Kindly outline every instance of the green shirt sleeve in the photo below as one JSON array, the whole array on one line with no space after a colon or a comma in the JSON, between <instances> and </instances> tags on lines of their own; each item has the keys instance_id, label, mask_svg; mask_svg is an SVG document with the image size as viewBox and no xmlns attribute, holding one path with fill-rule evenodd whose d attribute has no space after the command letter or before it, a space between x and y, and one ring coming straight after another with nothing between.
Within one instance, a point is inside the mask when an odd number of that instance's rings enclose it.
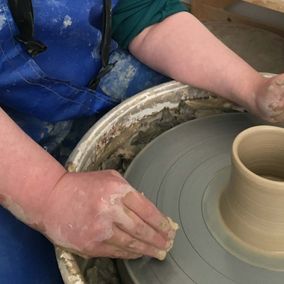
<instances>
[{"instance_id":1,"label":"green shirt sleeve","mask_svg":"<svg viewBox=\"0 0 284 284\"><path fill-rule=\"evenodd\" d=\"M127 48L132 39L137 35L145 28L153 24L160 22L167 17L181 11L188 11L185 5L184 5L178 0L120 0L113 11L112 26L112 36L118 43L122 48Z\"/></svg>"}]
</instances>

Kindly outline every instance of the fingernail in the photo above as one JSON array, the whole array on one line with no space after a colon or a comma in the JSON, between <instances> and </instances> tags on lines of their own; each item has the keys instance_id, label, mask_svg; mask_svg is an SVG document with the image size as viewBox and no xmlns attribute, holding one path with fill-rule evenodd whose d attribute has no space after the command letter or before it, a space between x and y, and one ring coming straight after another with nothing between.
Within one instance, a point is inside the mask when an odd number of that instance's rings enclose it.
<instances>
[{"instance_id":1,"label":"fingernail","mask_svg":"<svg viewBox=\"0 0 284 284\"><path fill-rule=\"evenodd\" d=\"M179 229L179 225L173 221L169 216L168 218L167 218L171 228L175 230L175 231Z\"/></svg>"},{"instance_id":2,"label":"fingernail","mask_svg":"<svg viewBox=\"0 0 284 284\"><path fill-rule=\"evenodd\" d=\"M168 252L172 249L174 242L172 239L171 242L170 240L167 244L167 248L166 251Z\"/></svg>"},{"instance_id":3,"label":"fingernail","mask_svg":"<svg viewBox=\"0 0 284 284\"><path fill-rule=\"evenodd\" d=\"M163 260L166 258L167 252L168 251L159 250L158 252L157 250L156 258L162 261Z\"/></svg>"},{"instance_id":4,"label":"fingernail","mask_svg":"<svg viewBox=\"0 0 284 284\"><path fill-rule=\"evenodd\" d=\"M176 235L176 231L174 230L175 231L171 231L168 233L168 237L170 240L174 240Z\"/></svg>"},{"instance_id":5,"label":"fingernail","mask_svg":"<svg viewBox=\"0 0 284 284\"><path fill-rule=\"evenodd\" d=\"M168 220L165 220L161 221L160 225L160 229L164 232L166 232L171 228L170 225L169 221Z\"/></svg>"}]
</instances>

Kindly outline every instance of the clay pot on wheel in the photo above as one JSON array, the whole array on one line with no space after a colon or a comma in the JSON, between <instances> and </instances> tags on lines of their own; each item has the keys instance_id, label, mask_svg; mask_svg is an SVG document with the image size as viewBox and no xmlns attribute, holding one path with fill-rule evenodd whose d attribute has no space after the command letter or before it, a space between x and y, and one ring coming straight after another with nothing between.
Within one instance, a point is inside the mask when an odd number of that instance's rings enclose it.
<instances>
[{"instance_id":1,"label":"clay pot on wheel","mask_svg":"<svg viewBox=\"0 0 284 284\"><path fill-rule=\"evenodd\" d=\"M232 167L230 182L223 194L220 203L220 208L223 219L227 226L240 241L266 254L271 254L284 255L284 128L269 126L257 126L248 129L239 134L233 143L232 154Z\"/></svg>"}]
</instances>

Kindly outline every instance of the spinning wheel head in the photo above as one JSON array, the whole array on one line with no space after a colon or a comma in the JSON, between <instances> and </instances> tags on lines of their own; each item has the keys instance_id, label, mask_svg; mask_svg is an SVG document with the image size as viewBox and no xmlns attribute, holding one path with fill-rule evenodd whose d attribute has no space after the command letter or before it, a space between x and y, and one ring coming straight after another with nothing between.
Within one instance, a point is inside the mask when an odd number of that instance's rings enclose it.
<instances>
[{"instance_id":1,"label":"spinning wheel head","mask_svg":"<svg viewBox=\"0 0 284 284\"><path fill-rule=\"evenodd\" d=\"M233 187L229 186L231 171L231 150L234 139L241 132L249 127L262 124L247 114L227 114L191 121L180 125L161 135L140 152L128 169L126 177L136 189L143 192L166 214L178 222L181 228L177 234L174 246L165 261L161 262L146 257L133 261L119 262L122 277L126 283L151 283L180 284L184 283L213 284L246 283L255 284L263 283L278 284L283 283L284 271L284 260L269 247L260 248L238 232L239 226L231 226L235 210L239 206L230 204L235 200ZM242 165L255 175L250 164L251 158L246 159L251 151L238 151L239 159ZM267 178L258 177L262 180L279 184L284 191L283 182L267 180ZM283 155L278 170L283 173ZM253 148L257 148L260 144L258 138L257 143L253 142ZM272 155L273 150L271 146L268 156ZM275 220L269 214L268 220ZM240 142L239 147L244 149L241 143L248 142ZM282 154L284 145L282 137Z\"/></svg>"}]
</instances>

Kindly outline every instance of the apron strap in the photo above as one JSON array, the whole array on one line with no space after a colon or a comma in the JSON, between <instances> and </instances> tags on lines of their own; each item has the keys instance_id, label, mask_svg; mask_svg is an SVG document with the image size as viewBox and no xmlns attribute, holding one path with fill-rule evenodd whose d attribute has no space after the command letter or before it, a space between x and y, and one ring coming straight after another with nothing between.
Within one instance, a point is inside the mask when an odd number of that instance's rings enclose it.
<instances>
[{"instance_id":1,"label":"apron strap","mask_svg":"<svg viewBox=\"0 0 284 284\"><path fill-rule=\"evenodd\" d=\"M19 31L19 35L15 37L17 41L23 44L28 54L34 57L47 49L46 45L39 41L34 39L34 19L32 1L30 0L8 0L8 4L14 20ZM112 10L112 0L104 0L103 19L103 26L101 46L100 45L102 66L97 76L89 82L88 87L91 89L96 89L102 77L109 72L115 63L109 65L109 56L111 45L111 40Z\"/></svg>"},{"instance_id":2,"label":"apron strap","mask_svg":"<svg viewBox=\"0 0 284 284\"><path fill-rule=\"evenodd\" d=\"M91 89L96 89L102 77L108 73L112 68L115 64L116 63L110 64L109 63L109 56L111 44L111 36L112 32L111 28L112 24L112 1L110 0L104 0L103 21L102 39L100 48L101 52L101 56L102 66L98 74L95 78L90 81L88 87Z\"/></svg>"},{"instance_id":3,"label":"apron strap","mask_svg":"<svg viewBox=\"0 0 284 284\"><path fill-rule=\"evenodd\" d=\"M31 0L8 0L8 4L14 20L19 31L19 35L15 36L15 39L22 44L23 44L28 54L34 57L40 53L46 50L47 48L43 43L33 38L34 32L34 20L33 9Z\"/></svg>"}]
</instances>

